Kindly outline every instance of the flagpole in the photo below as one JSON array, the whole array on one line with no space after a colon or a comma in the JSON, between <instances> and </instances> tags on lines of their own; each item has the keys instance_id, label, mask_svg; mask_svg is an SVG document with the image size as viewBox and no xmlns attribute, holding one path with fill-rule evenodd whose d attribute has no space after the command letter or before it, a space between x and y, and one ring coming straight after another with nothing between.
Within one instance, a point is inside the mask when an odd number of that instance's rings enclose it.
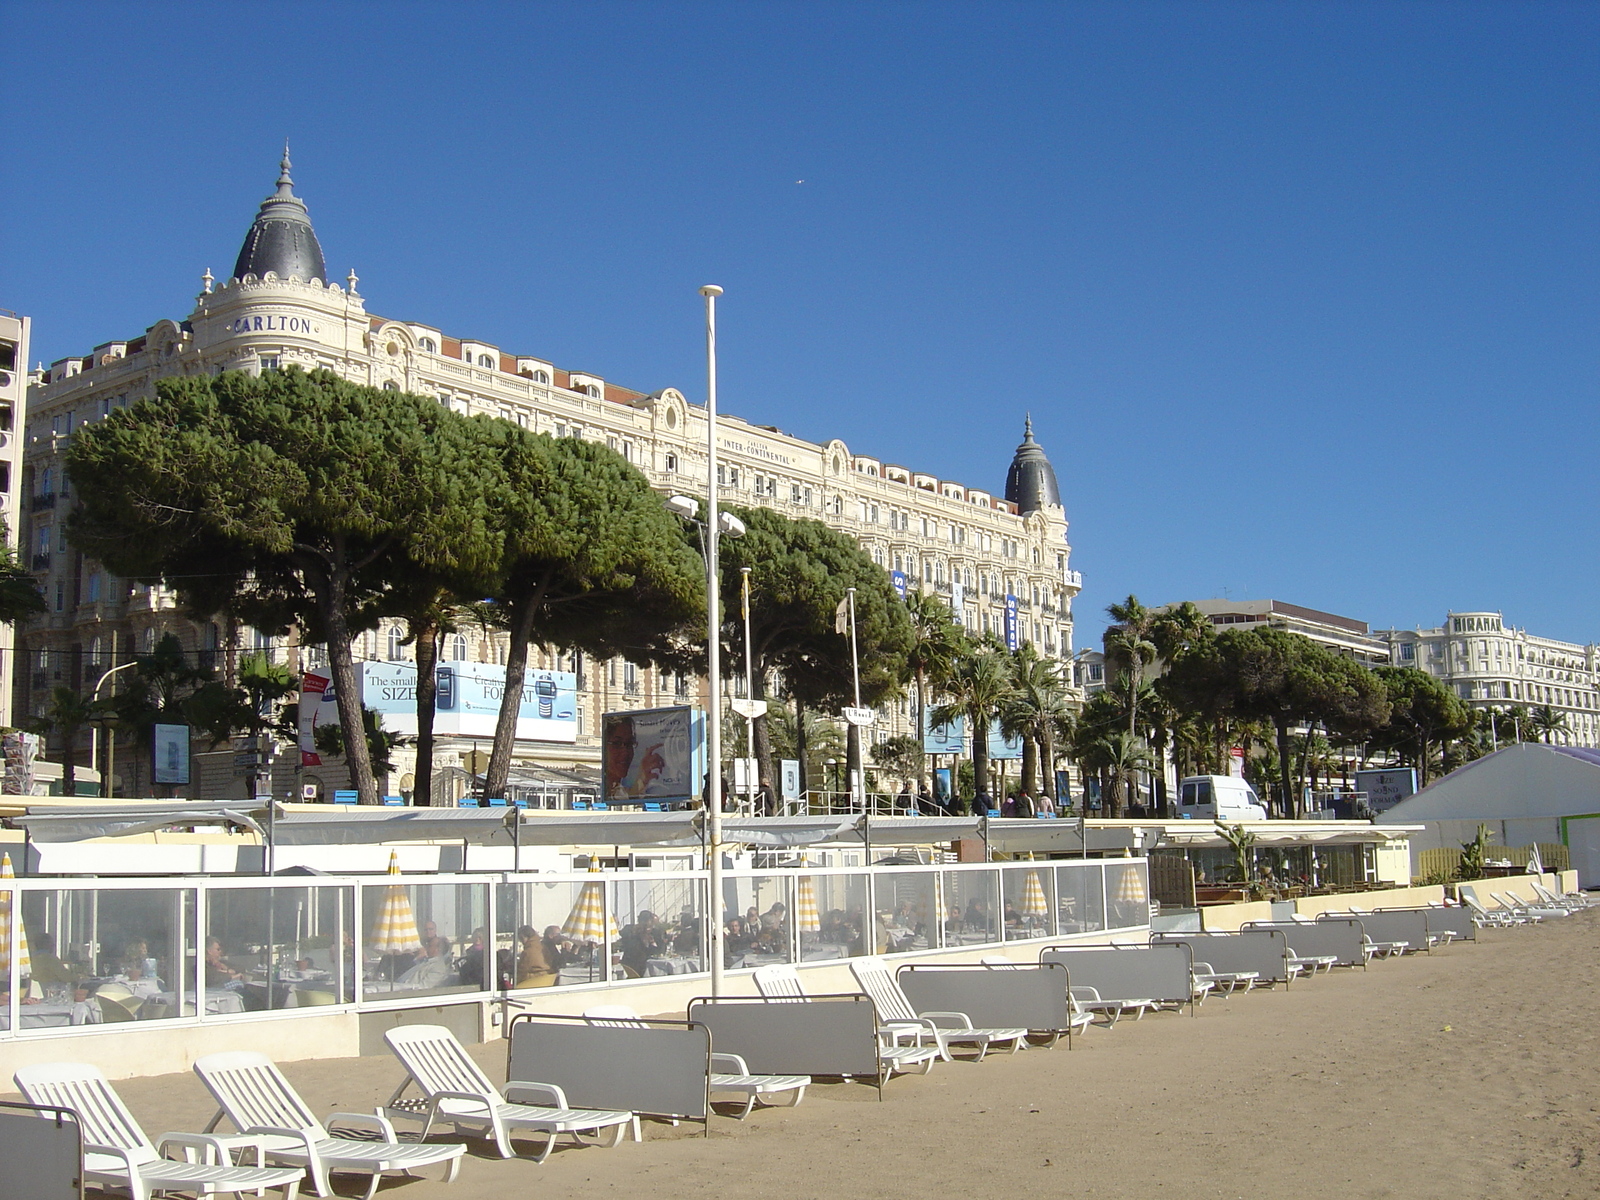
<instances>
[{"instance_id":1,"label":"flagpole","mask_svg":"<svg viewBox=\"0 0 1600 1200\"><path fill-rule=\"evenodd\" d=\"M723 995L724 973L722 902L722 797L720 767L721 749L720 725L721 713L719 572L717 563L719 528L717 464L717 378L715 324L715 299L724 292L718 285L704 285L700 290L706 306L708 491L706 538L708 661L708 705L707 726L708 772L706 791L709 891L709 936L707 942L713 998Z\"/></svg>"},{"instance_id":2,"label":"flagpole","mask_svg":"<svg viewBox=\"0 0 1600 1200\"><path fill-rule=\"evenodd\" d=\"M852 587L847 590L849 610L854 693L854 707L859 710L861 703L855 603L856 589ZM858 727L856 739L858 749L857 762L853 765L851 785L852 798L866 816L866 801L864 785L864 755L861 751L862 736ZM867 859L870 865L870 852Z\"/></svg>"},{"instance_id":3,"label":"flagpole","mask_svg":"<svg viewBox=\"0 0 1600 1200\"><path fill-rule=\"evenodd\" d=\"M847 592L849 611L854 689L854 706L860 709L861 703L856 624L855 595L857 590L852 586Z\"/></svg>"},{"instance_id":4,"label":"flagpole","mask_svg":"<svg viewBox=\"0 0 1600 1200\"><path fill-rule=\"evenodd\" d=\"M755 699L753 692L752 639L750 615L750 585L751 567L741 567L742 599L742 615L744 626L746 699L751 701ZM747 714L746 796L759 797L758 779L752 778L751 768L755 759L754 723L756 718L752 715ZM751 804L751 815L762 815L755 811L755 802Z\"/></svg>"}]
</instances>

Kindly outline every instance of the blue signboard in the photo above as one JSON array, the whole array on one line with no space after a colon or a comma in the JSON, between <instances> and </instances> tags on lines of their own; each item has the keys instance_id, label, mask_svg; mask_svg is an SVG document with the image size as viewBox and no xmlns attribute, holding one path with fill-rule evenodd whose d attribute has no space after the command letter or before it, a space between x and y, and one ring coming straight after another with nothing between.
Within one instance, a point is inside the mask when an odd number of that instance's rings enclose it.
<instances>
[{"instance_id":1,"label":"blue signboard","mask_svg":"<svg viewBox=\"0 0 1600 1200\"><path fill-rule=\"evenodd\" d=\"M993 721L990 726L988 738L988 755L991 760L1006 759L1020 759L1022 755L1022 738L1008 738L1003 735L998 721Z\"/></svg>"},{"instance_id":2,"label":"blue signboard","mask_svg":"<svg viewBox=\"0 0 1600 1200\"><path fill-rule=\"evenodd\" d=\"M1007 593L1004 598L1004 636L1007 649L1013 651L1019 649L1019 609L1017 596Z\"/></svg>"},{"instance_id":3,"label":"blue signboard","mask_svg":"<svg viewBox=\"0 0 1600 1200\"><path fill-rule=\"evenodd\" d=\"M891 582L899 598L904 600L907 594L908 580L906 574L902 571L896 570L891 572Z\"/></svg>"},{"instance_id":4,"label":"blue signboard","mask_svg":"<svg viewBox=\"0 0 1600 1200\"><path fill-rule=\"evenodd\" d=\"M928 754L967 754L968 747L965 722L963 718L957 718L954 722L923 730L923 751ZM929 710L924 708L923 719L926 725Z\"/></svg>"}]
</instances>

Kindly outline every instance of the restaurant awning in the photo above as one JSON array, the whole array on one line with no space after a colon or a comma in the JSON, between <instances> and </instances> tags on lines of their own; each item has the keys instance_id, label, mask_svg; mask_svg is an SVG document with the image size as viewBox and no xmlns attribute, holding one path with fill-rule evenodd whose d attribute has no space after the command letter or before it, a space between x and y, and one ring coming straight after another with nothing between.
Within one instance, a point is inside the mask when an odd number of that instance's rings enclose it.
<instances>
[{"instance_id":1,"label":"restaurant awning","mask_svg":"<svg viewBox=\"0 0 1600 1200\"><path fill-rule=\"evenodd\" d=\"M262 834L267 809L247 802L196 802L176 801L165 803L145 802L86 806L80 805L29 805L24 815L7 818L9 826L23 830L35 842L73 842L105 837L128 836L187 826L229 824Z\"/></svg>"},{"instance_id":2,"label":"restaurant awning","mask_svg":"<svg viewBox=\"0 0 1600 1200\"><path fill-rule=\"evenodd\" d=\"M278 846L350 845L414 841L444 841L483 845L513 845L514 839L510 821L519 810L512 808L471 809L467 808L386 808L364 809L344 806L340 812L288 812L274 820L272 838Z\"/></svg>"}]
</instances>

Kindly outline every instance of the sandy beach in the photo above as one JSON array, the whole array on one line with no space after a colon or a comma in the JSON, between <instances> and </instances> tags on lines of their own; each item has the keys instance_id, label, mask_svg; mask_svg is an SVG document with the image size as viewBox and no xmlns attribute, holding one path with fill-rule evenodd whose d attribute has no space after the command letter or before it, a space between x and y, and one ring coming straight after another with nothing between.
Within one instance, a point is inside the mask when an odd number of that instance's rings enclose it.
<instances>
[{"instance_id":1,"label":"sandy beach","mask_svg":"<svg viewBox=\"0 0 1600 1200\"><path fill-rule=\"evenodd\" d=\"M647 1194L654 1200L713 1195L792 1197L1059 1194L1104 1197L1163 1195L1198 1197L1321 1196L1431 1198L1600 1196L1600 1074L1593 1009L1600 982L1600 914L1582 914L1534 928L1482 931L1480 942L1318 977L1290 988L1208 1000L1194 1017L1165 1014L1089 1032L1076 1045L940 1066L928 1077L897 1077L879 1102L872 1087L842 1083L815 1086L798 1109L759 1110L743 1123L718 1117L707 1140L694 1127L647 1123L644 1144L560 1150L544 1165L497 1159L479 1142L454 1186L431 1179L387 1182L381 1195L412 1200L473 1200L533 1194L549 1197ZM289 1064L285 1071L317 1110L370 1111L399 1082L399 1067L386 1057ZM121 1082L117 1086L149 1131L202 1128L212 1110L197 1078L181 1075ZM504 1079L504 1042L474 1048L493 1079Z\"/></svg>"}]
</instances>

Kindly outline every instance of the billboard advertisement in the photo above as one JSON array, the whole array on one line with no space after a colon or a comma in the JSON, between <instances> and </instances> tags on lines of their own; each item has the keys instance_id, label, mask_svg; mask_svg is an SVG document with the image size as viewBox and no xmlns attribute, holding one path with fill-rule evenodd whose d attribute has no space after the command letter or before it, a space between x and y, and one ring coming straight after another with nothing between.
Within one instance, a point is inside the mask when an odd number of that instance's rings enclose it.
<instances>
[{"instance_id":1,"label":"billboard advertisement","mask_svg":"<svg viewBox=\"0 0 1600 1200\"><path fill-rule=\"evenodd\" d=\"M908 578L904 571L895 570L890 573L891 582L897 595L901 600L905 600L907 594Z\"/></svg>"},{"instance_id":2,"label":"billboard advertisement","mask_svg":"<svg viewBox=\"0 0 1600 1200\"><path fill-rule=\"evenodd\" d=\"M155 724L153 730L153 782L160 784L188 784L190 780L190 726L182 724Z\"/></svg>"},{"instance_id":3,"label":"billboard advertisement","mask_svg":"<svg viewBox=\"0 0 1600 1200\"><path fill-rule=\"evenodd\" d=\"M967 752L966 728L964 719L960 718L951 723L923 730L923 751L928 754L963 754ZM926 726L930 709L925 708L923 712L923 721Z\"/></svg>"},{"instance_id":4,"label":"billboard advertisement","mask_svg":"<svg viewBox=\"0 0 1600 1200\"><path fill-rule=\"evenodd\" d=\"M1019 647L1019 603L1016 596L1008 593L1004 598L1004 636L1006 648L1015 652Z\"/></svg>"},{"instance_id":5,"label":"billboard advertisement","mask_svg":"<svg viewBox=\"0 0 1600 1200\"><path fill-rule=\"evenodd\" d=\"M322 725L339 723L331 678L324 674L308 671L302 675L300 697L298 706L300 759L302 767L321 766L321 759L315 745L315 730Z\"/></svg>"},{"instance_id":6,"label":"billboard advertisement","mask_svg":"<svg viewBox=\"0 0 1600 1200\"><path fill-rule=\"evenodd\" d=\"M602 716L603 788L609 802L686 801L701 795L705 773L704 713L687 705L607 714Z\"/></svg>"},{"instance_id":7,"label":"billboard advertisement","mask_svg":"<svg viewBox=\"0 0 1600 1200\"><path fill-rule=\"evenodd\" d=\"M452 662L437 666L435 733L442 735L493 737L505 688L505 668L495 664ZM578 737L575 673L528 669L525 674L515 737L520 740L575 743ZM417 733L416 707L417 670L414 662L361 662L363 704L382 715L385 730L413 736Z\"/></svg>"},{"instance_id":8,"label":"billboard advertisement","mask_svg":"<svg viewBox=\"0 0 1600 1200\"><path fill-rule=\"evenodd\" d=\"M1359 770L1354 773L1355 790L1367 793L1368 802L1374 813L1381 814L1417 791L1417 771L1413 768Z\"/></svg>"},{"instance_id":9,"label":"billboard advertisement","mask_svg":"<svg viewBox=\"0 0 1600 1200\"><path fill-rule=\"evenodd\" d=\"M993 721L990 727L988 737L988 755L991 760L1007 760L1020 759L1022 755L1022 741L1021 737L1007 738L1001 731L999 721Z\"/></svg>"}]
</instances>

